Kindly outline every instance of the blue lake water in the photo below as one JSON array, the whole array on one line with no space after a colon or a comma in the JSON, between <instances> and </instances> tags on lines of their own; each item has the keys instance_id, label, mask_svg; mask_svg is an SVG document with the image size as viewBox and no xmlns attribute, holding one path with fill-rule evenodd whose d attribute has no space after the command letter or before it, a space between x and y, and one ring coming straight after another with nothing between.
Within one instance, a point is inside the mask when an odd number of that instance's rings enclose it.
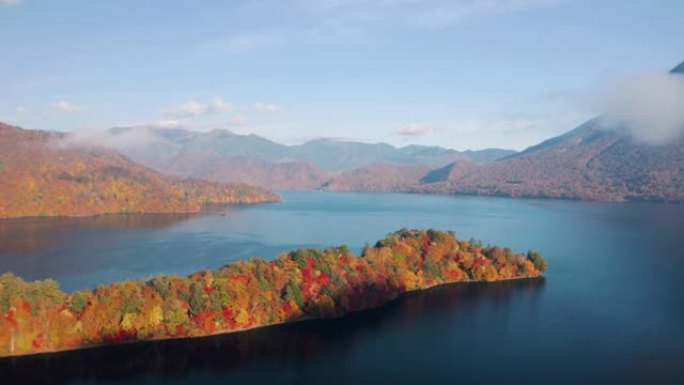
<instances>
[{"instance_id":1,"label":"blue lake water","mask_svg":"<svg viewBox=\"0 0 684 385\"><path fill-rule=\"evenodd\" d=\"M0 362L0 369L9 379L59 383L198 383L237 382L288 383L478 383L602 384L619 383L684 383L684 206L638 203L623 204L472 197L300 192L283 194L283 203L228 208L225 214L112 216L71 219L27 219L0 221L0 272L11 271L27 279L54 277L66 291L118 280L143 278L162 273L184 274L252 256L271 258L280 252L300 247L346 244L356 250L401 227L450 229L460 238L479 238L485 243L542 251L551 266L543 280L446 286L404 298L388 306L341 319L261 329L252 332L187 341L159 342Z\"/></svg>"}]
</instances>

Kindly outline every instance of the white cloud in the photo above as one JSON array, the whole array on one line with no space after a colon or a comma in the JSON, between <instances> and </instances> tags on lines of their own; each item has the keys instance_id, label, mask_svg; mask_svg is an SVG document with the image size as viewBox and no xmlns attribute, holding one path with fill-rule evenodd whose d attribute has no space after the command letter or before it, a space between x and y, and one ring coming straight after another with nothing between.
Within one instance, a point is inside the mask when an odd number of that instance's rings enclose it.
<instances>
[{"instance_id":1,"label":"white cloud","mask_svg":"<svg viewBox=\"0 0 684 385\"><path fill-rule=\"evenodd\" d=\"M163 139L152 130L145 127L121 127L121 130L95 129L82 130L70 133L59 141L56 145L69 148L74 147L80 148L85 147L101 147L110 148L119 151L135 148L145 148L161 142Z\"/></svg>"},{"instance_id":2,"label":"white cloud","mask_svg":"<svg viewBox=\"0 0 684 385\"><path fill-rule=\"evenodd\" d=\"M23 0L0 0L0 4L4 5L5 6L11 6L18 5L23 3Z\"/></svg>"},{"instance_id":3,"label":"white cloud","mask_svg":"<svg viewBox=\"0 0 684 385\"><path fill-rule=\"evenodd\" d=\"M273 112L279 109L278 105L273 104L258 102L253 105L253 109L259 111Z\"/></svg>"},{"instance_id":4,"label":"white cloud","mask_svg":"<svg viewBox=\"0 0 684 385\"><path fill-rule=\"evenodd\" d=\"M192 100L187 101L183 103L171 106L164 111L165 115L176 118L184 118L232 111L233 107L231 104L227 103L222 99L218 97L207 103L203 103Z\"/></svg>"},{"instance_id":5,"label":"white cloud","mask_svg":"<svg viewBox=\"0 0 684 385\"><path fill-rule=\"evenodd\" d=\"M17 108L16 106L16 113L19 114L23 114L27 112L28 111L26 107L22 106L18 106Z\"/></svg>"},{"instance_id":6,"label":"white cloud","mask_svg":"<svg viewBox=\"0 0 684 385\"><path fill-rule=\"evenodd\" d=\"M54 108L59 110L65 112L75 113L85 111L85 107L78 105L76 105L66 101L60 101L53 104Z\"/></svg>"},{"instance_id":7,"label":"white cloud","mask_svg":"<svg viewBox=\"0 0 684 385\"><path fill-rule=\"evenodd\" d=\"M166 128L178 128L182 126L179 122L172 120L165 120L148 123L142 123L118 125L114 128L108 129L98 128L84 129L72 132L57 142L57 146L70 147L103 147L113 149L118 151L122 151L140 148L150 148L156 145L162 145L168 140L157 133L155 129Z\"/></svg>"},{"instance_id":8,"label":"white cloud","mask_svg":"<svg viewBox=\"0 0 684 385\"><path fill-rule=\"evenodd\" d=\"M433 128L423 123L407 123L398 130L396 134L403 136L410 136L412 137L425 135L433 131Z\"/></svg>"},{"instance_id":9,"label":"white cloud","mask_svg":"<svg viewBox=\"0 0 684 385\"><path fill-rule=\"evenodd\" d=\"M606 127L625 131L631 135L637 140L650 144L659 145L678 138L684 134L684 76L658 73L649 73L626 79L615 81L605 86L599 94L597 109L603 113L602 120Z\"/></svg>"}]
</instances>

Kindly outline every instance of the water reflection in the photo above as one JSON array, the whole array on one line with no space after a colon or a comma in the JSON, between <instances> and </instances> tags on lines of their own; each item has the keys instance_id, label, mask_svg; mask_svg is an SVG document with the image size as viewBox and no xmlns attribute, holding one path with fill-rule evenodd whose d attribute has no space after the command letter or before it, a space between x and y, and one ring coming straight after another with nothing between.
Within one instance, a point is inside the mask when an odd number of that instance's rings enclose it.
<instances>
[{"instance_id":1,"label":"water reflection","mask_svg":"<svg viewBox=\"0 0 684 385\"><path fill-rule=\"evenodd\" d=\"M15 219L0 219L0 253L5 253L42 248L52 245L59 239L61 234L80 230L103 229L121 229L166 228L188 219L196 214L115 214L90 217L58 218L54 217L19 218Z\"/></svg>"},{"instance_id":2,"label":"water reflection","mask_svg":"<svg viewBox=\"0 0 684 385\"><path fill-rule=\"evenodd\" d=\"M213 379L240 376L272 383L282 380L288 373L300 371L331 356L349 356L371 336L376 337L384 331L404 330L408 333L419 331L435 319L444 319L455 312L460 316L474 316L479 306L500 306L522 296L529 298L540 294L544 285L543 279L484 284L459 284L435 288L426 292L415 293L380 308L333 320L312 321L271 327L240 333L198 339L148 342L50 355L14 358L0 361L0 372L4 373L2 383L46 383L59 384L77 382L121 381L131 384L184 377L200 378L210 372Z\"/></svg>"}]
</instances>

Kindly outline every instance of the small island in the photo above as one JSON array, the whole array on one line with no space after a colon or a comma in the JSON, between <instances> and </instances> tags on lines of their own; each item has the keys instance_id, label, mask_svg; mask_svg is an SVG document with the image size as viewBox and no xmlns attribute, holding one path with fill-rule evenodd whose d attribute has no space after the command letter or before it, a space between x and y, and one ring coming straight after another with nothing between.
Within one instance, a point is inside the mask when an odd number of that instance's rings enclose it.
<instances>
[{"instance_id":1,"label":"small island","mask_svg":"<svg viewBox=\"0 0 684 385\"><path fill-rule=\"evenodd\" d=\"M68 294L61 291L54 280L27 282L9 273L0 276L0 356L13 356L54 352L143 340L200 337L295 321L339 317L349 313L380 306L406 293L448 283L504 280L541 277L548 264L538 252L515 253L509 248L486 246L475 240L466 241L458 240L453 232L402 229L363 249L360 257L344 246L321 249L302 249L282 254L271 261L252 259L230 263L217 270L208 270L194 273L189 276L160 276L147 280L118 282Z\"/></svg>"}]
</instances>

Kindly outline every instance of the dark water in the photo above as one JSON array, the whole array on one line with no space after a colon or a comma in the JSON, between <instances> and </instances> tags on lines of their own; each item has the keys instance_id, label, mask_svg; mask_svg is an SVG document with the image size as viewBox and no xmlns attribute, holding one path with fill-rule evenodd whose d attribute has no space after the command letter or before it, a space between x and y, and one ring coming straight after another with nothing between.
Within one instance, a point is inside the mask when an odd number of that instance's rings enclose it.
<instances>
[{"instance_id":1,"label":"dark water","mask_svg":"<svg viewBox=\"0 0 684 385\"><path fill-rule=\"evenodd\" d=\"M477 237L488 243L512 246L515 250L540 249L551 266L544 280L446 286L408 297L384 307L339 319L266 328L245 333L187 341L166 341L0 361L0 381L31 383L260 383L323 384L376 383L534 383L545 384L684 383L684 207L658 204L612 204L487 198L398 195L311 193L284 193L284 203L232 208L224 215L184 216L135 216L80 219L31 219L0 222L0 271L10 270L28 279L53 277L70 290L122 279L147 277L159 273L186 273L254 255L270 258L280 251L303 246L321 246L345 243L356 249L400 227L434 227L454 230L460 238Z\"/></svg>"}]
</instances>

